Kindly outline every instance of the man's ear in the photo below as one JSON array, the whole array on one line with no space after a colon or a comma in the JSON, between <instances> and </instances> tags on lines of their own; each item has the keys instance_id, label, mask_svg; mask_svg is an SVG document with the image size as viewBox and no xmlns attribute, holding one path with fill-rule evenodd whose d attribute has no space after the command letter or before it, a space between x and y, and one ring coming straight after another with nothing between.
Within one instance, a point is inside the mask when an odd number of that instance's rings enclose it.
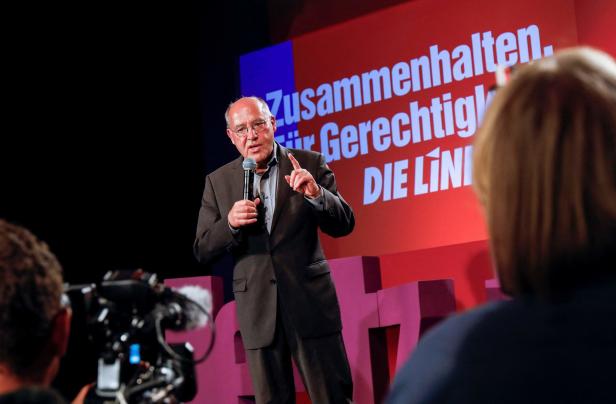
<instances>
[{"instance_id":1,"label":"man's ear","mask_svg":"<svg viewBox=\"0 0 616 404\"><path fill-rule=\"evenodd\" d=\"M54 355L61 357L64 355L67 349L70 332L70 327L72 315L72 310L69 308L63 308L58 312L53 321L51 337L51 345Z\"/></svg>"},{"instance_id":2,"label":"man's ear","mask_svg":"<svg viewBox=\"0 0 616 404\"><path fill-rule=\"evenodd\" d=\"M229 138L231 142L231 143L235 145L235 139L234 139L232 131L228 128L226 130L227 135Z\"/></svg>"},{"instance_id":3,"label":"man's ear","mask_svg":"<svg viewBox=\"0 0 616 404\"><path fill-rule=\"evenodd\" d=\"M271 114L270 118L273 130L274 133L277 129L276 123L277 121L276 122L276 117L272 115Z\"/></svg>"}]
</instances>

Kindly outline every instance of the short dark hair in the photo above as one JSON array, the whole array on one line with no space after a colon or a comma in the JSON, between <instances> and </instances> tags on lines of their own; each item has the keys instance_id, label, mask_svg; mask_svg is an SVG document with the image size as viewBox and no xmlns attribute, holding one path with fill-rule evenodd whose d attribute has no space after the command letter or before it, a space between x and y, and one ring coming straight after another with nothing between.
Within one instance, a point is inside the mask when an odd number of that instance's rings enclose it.
<instances>
[{"instance_id":1,"label":"short dark hair","mask_svg":"<svg viewBox=\"0 0 616 404\"><path fill-rule=\"evenodd\" d=\"M17 377L27 380L36 380L41 377L50 358L45 357L45 350L55 316L61 310L62 284L62 267L45 242L39 240L27 229L0 219L0 362L5 364Z\"/></svg>"}]
</instances>

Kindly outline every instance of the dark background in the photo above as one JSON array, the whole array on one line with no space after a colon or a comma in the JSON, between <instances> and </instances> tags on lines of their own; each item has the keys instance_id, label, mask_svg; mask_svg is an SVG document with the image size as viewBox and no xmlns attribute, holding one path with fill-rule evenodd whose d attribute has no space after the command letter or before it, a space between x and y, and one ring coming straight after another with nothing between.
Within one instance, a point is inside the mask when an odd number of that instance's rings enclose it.
<instances>
[{"instance_id":1,"label":"dark background","mask_svg":"<svg viewBox=\"0 0 616 404\"><path fill-rule=\"evenodd\" d=\"M41 5L32 9L25 7L15 13L15 71L10 78L12 89L10 123L3 136L3 183L1 216L25 226L49 243L64 267L66 280L72 283L94 282L107 270L141 268L164 277L194 275L205 271L194 260L191 249L205 173L235 156L233 147L225 138L223 113L227 103L238 95L237 58L240 53L269 45L265 1L241 2L242 13L235 13L233 4L209 2L107 2L58 6Z\"/></svg>"},{"instance_id":2,"label":"dark background","mask_svg":"<svg viewBox=\"0 0 616 404\"><path fill-rule=\"evenodd\" d=\"M1 169L0 216L27 227L49 244L64 266L66 280L71 283L95 282L108 270L140 268L167 277L205 274L208 269L197 264L192 255L192 244L205 174L234 158L238 154L225 135L224 111L230 101L240 96L238 73L239 55L402 1L247 0L221 1L125 1L53 3L45 2L16 5L4 13L9 25L5 56L5 88L4 127L0 152Z\"/></svg>"},{"instance_id":3,"label":"dark background","mask_svg":"<svg viewBox=\"0 0 616 404\"><path fill-rule=\"evenodd\" d=\"M209 274L230 276L230 259L208 267L197 264L191 252L205 175L235 157L238 153L225 135L224 113L229 102L239 97L239 55L403 1L350 0L328 1L323 0L149 1L109 1L103 2L26 2L3 8L7 30L3 50L3 129L0 138L0 217L25 226L50 245L64 267L65 281L71 284L98 282L107 270L142 268L163 278ZM96 356L82 345L85 331L74 324L70 347L55 385L70 399L83 384L94 381ZM226 280L225 296L231 298Z\"/></svg>"},{"instance_id":4,"label":"dark background","mask_svg":"<svg viewBox=\"0 0 616 404\"><path fill-rule=\"evenodd\" d=\"M230 277L230 258L207 267L197 264L191 252L205 175L238 155L225 134L224 112L229 102L239 97L239 55L400 1L369 0L328 2L320 0L162 1L113 1L99 2L31 2L12 6L3 13L8 22L7 48L4 53L3 129L0 138L0 217L25 226L50 245L64 267L65 281L71 284L96 283L107 270L141 268L162 278L214 274ZM74 397L79 387L95 380L97 355L87 346L83 318L75 314L69 350L55 385L67 398ZM229 281L225 279L225 299L231 299Z\"/></svg>"}]
</instances>

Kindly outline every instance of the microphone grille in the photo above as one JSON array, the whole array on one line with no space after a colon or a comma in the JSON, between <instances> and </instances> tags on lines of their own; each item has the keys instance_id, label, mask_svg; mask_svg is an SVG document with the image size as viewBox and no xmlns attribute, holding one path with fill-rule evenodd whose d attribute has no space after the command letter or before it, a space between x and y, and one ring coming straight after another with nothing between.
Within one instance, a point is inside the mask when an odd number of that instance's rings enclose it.
<instances>
[{"instance_id":1,"label":"microphone grille","mask_svg":"<svg viewBox=\"0 0 616 404\"><path fill-rule=\"evenodd\" d=\"M177 292L200 306L211 315L212 313L212 297L210 291L199 286L195 285L188 285L180 288ZM207 315L203 314L199 309L190 304L185 307L185 313L187 320L187 329L189 330L206 326L208 319Z\"/></svg>"},{"instance_id":2,"label":"microphone grille","mask_svg":"<svg viewBox=\"0 0 616 404\"><path fill-rule=\"evenodd\" d=\"M256 163L254 159L249 157L246 157L243 161L242 166L244 170L252 170L256 169Z\"/></svg>"}]
</instances>

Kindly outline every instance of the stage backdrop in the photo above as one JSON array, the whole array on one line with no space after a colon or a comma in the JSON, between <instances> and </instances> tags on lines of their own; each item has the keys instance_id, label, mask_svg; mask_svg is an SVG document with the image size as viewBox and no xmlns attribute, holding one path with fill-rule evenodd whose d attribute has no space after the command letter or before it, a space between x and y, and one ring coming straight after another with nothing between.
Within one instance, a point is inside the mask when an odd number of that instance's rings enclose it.
<instances>
[{"instance_id":1,"label":"stage backdrop","mask_svg":"<svg viewBox=\"0 0 616 404\"><path fill-rule=\"evenodd\" d=\"M616 56L616 39L612 27L616 12L615 0L517 0L417 0L364 16L243 56L240 61L242 95L258 95L267 101L278 122L277 139L282 145L321 151L335 173L341 193L354 208L357 224L352 235L339 239L321 236L328 258L342 258L332 262L343 315L345 341L353 369L356 401L363 403L381 402L390 378L416 342L394 312L439 307L432 302L423 306L411 289L421 290L422 282L415 281L451 279L456 301L442 301L463 310L495 296L486 231L480 208L472 192L472 140L492 95L496 67L519 65L547 56L560 49L581 44L596 46ZM230 399L211 402L237 402L237 398L252 395L231 302L223 306L215 320L220 330L228 330L215 346L213 357L202 369L203 391L212 394L228 394ZM236 355L229 372L223 371L230 352ZM346 258L354 256L378 256L370 259ZM301 404L308 402L306 395L299 394ZM357 274L356 283L348 279L349 274ZM369 277L377 272L381 279ZM370 329L370 343L365 342Z\"/></svg>"},{"instance_id":2,"label":"stage backdrop","mask_svg":"<svg viewBox=\"0 0 616 404\"><path fill-rule=\"evenodd\" d=\"M351 203L356 215L356 229L350 236L339 239L322 236L327 256L333 258L363 255L388 257L381 267L384 285L402 281L430 277L429 271L408 278L404 272L413 271L408 265L387 267L386 262L406 262L406 253L460 244L476 247L475 242L486 240L486 231L479 206L472 191L472 139L492 94L497 66L519 65L552 54L555 50L583 43L594 44L610 51L615 42L609 28L609 16L614 14L614 1L545 0L493 1L420 0L396 6L245 55L240 59L242 95L258 95L266 100L277 120L277 140L284 145L322 152L335 173L342 195ZM470 279L469 273L453 268L435 269L433 276ZM483 299L457 290L462 307L472 305Z\"/></svg>"}]
</instances>

